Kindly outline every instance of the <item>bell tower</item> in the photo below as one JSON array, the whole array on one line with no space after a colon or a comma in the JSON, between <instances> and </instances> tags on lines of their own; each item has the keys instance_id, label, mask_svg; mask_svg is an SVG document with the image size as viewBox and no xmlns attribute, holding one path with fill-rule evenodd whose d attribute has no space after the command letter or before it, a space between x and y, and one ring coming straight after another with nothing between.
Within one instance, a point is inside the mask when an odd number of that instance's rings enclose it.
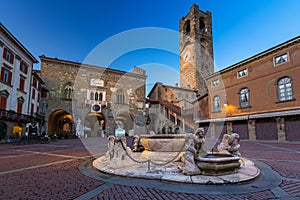
<instances>
[{"instance_id":1,"label":"bell tower","mask_svg":"<svg viewBox=\"0 0 300 200\"><path fill-rule=\"evenodd\" d=\"M213 46L212 35L212 21L211 12L207 11L205 12L201 11L197 5L193 4L190 9L190 12L186 16L181 18L180 23L180 86L183 88L188 88L193 89L198 91L198 94L202 95L207 92L206 77L214 72Z\"/></svg>"}]
</instances>

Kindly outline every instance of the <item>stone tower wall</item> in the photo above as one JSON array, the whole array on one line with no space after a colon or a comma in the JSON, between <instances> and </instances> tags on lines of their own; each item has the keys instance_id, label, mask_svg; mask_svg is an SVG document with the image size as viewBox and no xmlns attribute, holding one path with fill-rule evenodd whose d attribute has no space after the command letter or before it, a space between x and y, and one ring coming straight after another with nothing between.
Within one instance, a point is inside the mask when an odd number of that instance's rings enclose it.
<instances>
[{"instance_id":1,"label":"stone tower wall","mask_svg":"<svg viewBox=\"0 0 300 200\"><path fill-rule=\"evenodd\" d=\"M199 95L207 94L206 77L214 72L213 50L212 31L212 20L211 13L207 11L205 12L201 11L198 6L194 4L190 9L190 12L184 17L180 21L180 56L181 54L180 63L180 81L181 87L186 88L190 88L198 91Z\"/></svg>"}]
</instances>

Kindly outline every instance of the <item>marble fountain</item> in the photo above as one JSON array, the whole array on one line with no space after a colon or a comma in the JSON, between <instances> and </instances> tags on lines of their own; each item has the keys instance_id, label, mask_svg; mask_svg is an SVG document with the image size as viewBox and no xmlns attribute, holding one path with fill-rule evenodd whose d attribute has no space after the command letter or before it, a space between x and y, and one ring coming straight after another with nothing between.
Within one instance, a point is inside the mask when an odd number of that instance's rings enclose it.
<instances>
[{"instance_id":1,"label":"marble fountain","mask_svg":"<svg viewBox=\"0 0 300 200\"><path fill-rule=\"evenodd\" d=\"M260 170L256 167L252 161L241 156L240 151L239 136L237 133L225 134L221 143L217 146L217 152L207 151L205 147L205 134L203 128L198 128L194 134L164 135L147 135L135 136L134 146L133 150L126 146L126 138L123 136L108 136L108 151L105 155L93 161L93 166L101 172L119 176L150 179L175 182L198 184L223 184L238 183L254 179L259 176ZM142 145L143 152L139 151Z\"/></svg>"}]
</instances>

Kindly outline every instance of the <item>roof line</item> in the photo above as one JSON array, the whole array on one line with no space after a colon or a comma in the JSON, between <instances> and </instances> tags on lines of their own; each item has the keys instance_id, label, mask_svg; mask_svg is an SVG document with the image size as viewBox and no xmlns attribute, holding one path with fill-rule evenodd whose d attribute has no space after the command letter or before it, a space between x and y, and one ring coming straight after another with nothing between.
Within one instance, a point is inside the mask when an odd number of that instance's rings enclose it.
<instances>
[{"instance_id":1,"label":"roof line","mask_svg":"<svg viewBox=\"0 0 300 200\"><path fill-rule=\"evenodd\" d=\"M142 78L146 78L148 76L132 72L128 72L120 70L114 69L107 67L107 68L100 66L93 65L89 64L82 63L71 61L56 58L47 57L44 55L42 55L38 57L42 60L48 60L54 62L61 63L63 62L67 64L72 65L72 64L79 67L82 66L89 67L93 67L102 68L104 70L108 70L112 72L126 74L134 76L138 76Z\"/></svg>"},{"instance_id":2,"label":"roof line","mask_svg":"<svg viewBox=\"0 0 300 200\"><path fill-rule=\"evenodd\" d=\"M239 67L248 63L256 59L260 59L260 58L272 53L273 53L286 47L296 43L300 43L300 36L297 36L285 42L281 43L280 44L270 48L262 52L248 58L230 66L225 68L210 75L205 78L210 78L215 76L221 73L223 73L232 69Z\"/></svg>"},{"instance_id":3,"label":"roof line","mask_svg":"<svg viewBox=\"0 0 300 200\"><path fill-rule=\"evenodd\" d=\"M31 58L34 62L35 63L39 63L37 59L23 46L21 42L19 42L13 34L0 22L0 29L17 47Z\"/></svg>"}]
</instances>

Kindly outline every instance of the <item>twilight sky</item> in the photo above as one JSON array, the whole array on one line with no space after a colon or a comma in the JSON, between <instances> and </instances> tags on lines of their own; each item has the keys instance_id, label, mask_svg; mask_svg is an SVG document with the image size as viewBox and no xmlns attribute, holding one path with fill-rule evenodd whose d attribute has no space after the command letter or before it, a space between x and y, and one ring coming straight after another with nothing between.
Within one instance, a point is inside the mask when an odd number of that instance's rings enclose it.
<instances>
[{"instance_id":1,"label":"twilight sky","mask_svg":"<svg viewBox=\"0 0 300 200\"><path fill-rule=\"evenodd\" d=\"M180 18L187 14L191 5L195 2L203 12L207 10L212 11L213 25L213 38L215 65L215 70L220 70L286 41L300 35L300 0L153 0L149 1L137 0L38 0L16 0L12 1L1 1L0 22L37 58L41 55L67 60L92 64L126 71L130 71L134 65L147 69L147 81L150 85L157 81L172 85L178 82L179 66L179 41L178 34ZM39 69L39 63L34 68Z\"/></svg>"}]
</instances>

